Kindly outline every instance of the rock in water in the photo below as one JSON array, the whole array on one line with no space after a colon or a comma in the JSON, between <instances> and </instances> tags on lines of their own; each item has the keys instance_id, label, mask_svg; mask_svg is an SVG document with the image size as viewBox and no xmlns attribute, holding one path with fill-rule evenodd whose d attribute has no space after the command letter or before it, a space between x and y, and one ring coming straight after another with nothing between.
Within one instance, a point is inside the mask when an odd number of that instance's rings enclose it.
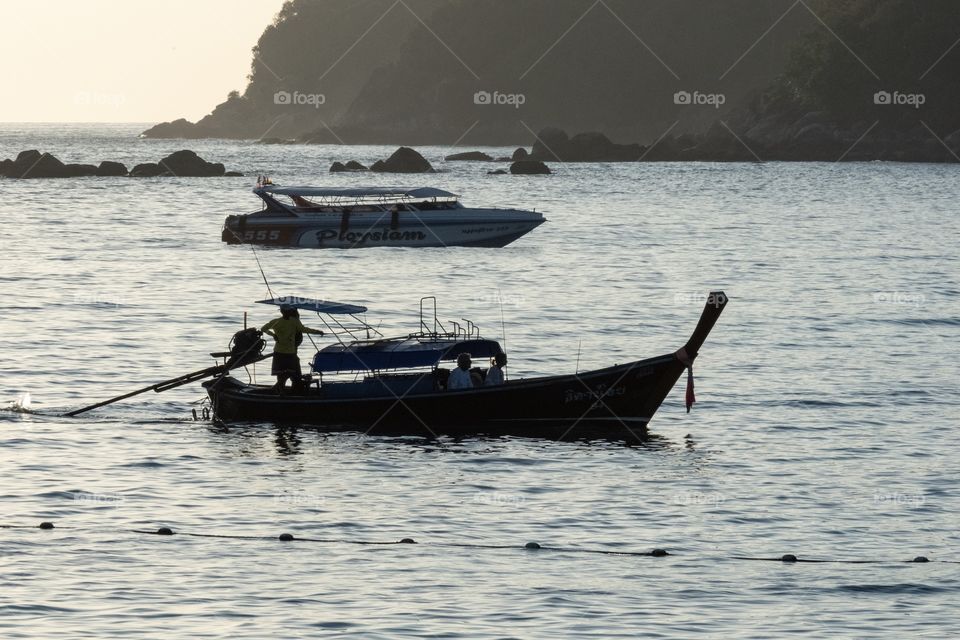
<instances>
[{"instance_id":1,"label":"rock in water","mask_svg":"<svg viewBox=\"0 0 960 640\"><path fill-rule=\"evenodd\" d=\"M211 163L204 160L191 150L180 150L160 160L159 164L165 171L175 176L184 177L216 177L223 176L225 172L224 165L219 163Z\"/></svg>"},{"instance_id":2,"label":"rock in water","mask_svg":"<svg viewBox=\"0 0 960 640\"><path fill-rule=\"evenodd\" d=\"M49 153L44 153L34 150L20 152L15 160L6 160L0 163L0 174L12 178L61 178L91 176L97 175L98 168L94 165L88 164L65 164Z\"/></svg>"},{"instance_id":3,"label":"rock in water","mask_svg":"<svg viewBox=\"0 0 960 640\"><path fill-rule=\"evenodd\" d=\"M205 137L205 132L197 125L182 118L171 122L166 122L158 124L142 133L140 137L151 138L183 138L192 139Z\"/></svg>"},{"instance_id":4,"label":"rock in water","mask_svg":"<svg viewBox=\"0 0 960 640\"><path fill-rule=\"evenodd\" d=\"M491 161L494 159L489 155L480 151L472 151L470 152L466 152L454 154L445 157L445 161Z\"/></svg>"},{"instance_id":5,"label":"rock in water","mask_svg":"<svg viewBox=\"0 0 960 640\"><path fill-rule=\"evenodd\" d=\"M516 161L528 159L529 155L530 155L525 148L521 147L515 150L510 158L514 161Z\"/></svg>"},{"instance_id":6,"label":"rock in water","mask_svg":"<svg viewBox=\"0 0 960 640\"><path fill-rule=\"evenodd\" d=\"M43 154L37 150L27 150L19 153L14 161L17 166L24 166L28 167L33 164L39 161Z\"/></svg>"},{"instance_id":7,"label":"rock in water","mask_svg":"<svg viewBox=\"0 0 960 640\"><path fill-rule=\"evenodd\" d=\"M27 168L21 176L25 178L50 178L67 177L69 172L64 164L54 156L48 153L44 153L38 162Z\"/></svg>"},{"instance_id":8,"label":"rock in water","mask_svg":"<svg viewBox=\"0 0 960 640\"><path fill-rule=\"evenodd\" d=\"M351 172L368 171L367 167L356 161L352 160L344 164L338 161L334 162L330 169L330 172Z\"/></svg>"},{"instance_id":9,"label":"rock in water","mask_svg":"<svg viewBox=\"0 0 960 640\"><path fill-rule=\"evenodd\" d=\"M160 175L164 172L157 163L142 163L137 165L130 171L129 175L132 177L155 177Z\"/></svg>"},{"instance_id":10,"label":"rock in water","mask_svg":"<svg viewBox=\"0 0 960 640\"><path fill-rule=\"evenodd\" d=\"M643 153L643 148L638 144L614 144L603 133L594 132L582 133L569 138L565 132L556 128L546 128L539 133L533 147L533 151L529 158L540 160L556 160L566 162L630 162L637 161Z\"/></svg>"},{"instance_id":11,"label":"rock in water","mask_svg":"<svg viewBox=\"0 0 960 640\"><path fill-rule=\"evenodd\" d=\"M550 174L551 172L547 165L538 160L522 160L513 163L510 168L510 173L516 175L541 175Z\"/></svg>"},{"instance_id":12,"label":"rock in water","mask_svg":"<svg viewBox=\"0 0 960 640\"><path fill-rule=\"evenodd\" d=\"M398 173L431 173L435 171L430 164L423 156L413 149L406 147L401 147L386 160L377 161L370 169L375 172Z\"/></svg>"},{"instance_id":13,"label":"rock in water","mask_svg":"<svg viewBox=\"0 0 960 640\"><path fill-rule=\"evenodd\" d=\"M568 152L571 156L573 162L636 162L642 154L643 148L638 144L616 144L600 132L589 132L575 135L570 139Z\"/></svg>"},{"instance_id":14,"label":"rock in water","mask_svg":"<svg viewBox=\"0 0 960 640\"><path fill-rule=\"evenodd\" d=\"M97 166L90 164L66 164L64 167L64 173L65 177L84 177L97 175Z\"/></svg>"},{"instance_id":15,"label":"rock in water","mask_svg":"<svg viewBox=\"0 0 960 640\"><path fill-rule=\"evenodd\" d=\"M19 153L12 165L11 177L24 178L51 178L68 177L69 172L61 161L49 153L41 153L35 149Z\"/></svg>"},{"instance_id":16,"label":"rock in water","mask_svg":"<svg viewBox=\"0 0 960 640\"><path fill-rule=\"evenodd\" d=\"M102 161L97 170L96 175L102 177L125 176L129 173L126 167L123 163L111 161Z\"/></svg>"},{"instance_id":17,"label":"rock in water","mask_svg":"<svg viewBox=\"0 0 960 640\"><path fill-rule=\"evenodd\" d=\"M539 132L533 145L532 150L528 157L537 160L548 160L566 161L565 157L566 147L569 142L569 135L564 131L555 127L547 127Z\"/></svg>"}]
</instances>

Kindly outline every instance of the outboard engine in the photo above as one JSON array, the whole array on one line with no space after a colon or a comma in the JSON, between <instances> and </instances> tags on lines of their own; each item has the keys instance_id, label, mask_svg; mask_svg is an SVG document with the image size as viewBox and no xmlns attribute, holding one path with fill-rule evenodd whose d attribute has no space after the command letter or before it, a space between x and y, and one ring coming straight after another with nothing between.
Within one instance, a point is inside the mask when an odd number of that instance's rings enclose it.
<instances>
[{"instance_id":1,"label":"outboard engine","mask_svg":"<svg viewBox=\"0 0 960 640\"><path fill-rule=\"evenodd\" d=\"M231 341L230 357L225 365L229 368L233 368L246 365L258 359L262 353L266 345L259 330L254 328L247 328L235 333Z\"/></svg>"}]
</instances>

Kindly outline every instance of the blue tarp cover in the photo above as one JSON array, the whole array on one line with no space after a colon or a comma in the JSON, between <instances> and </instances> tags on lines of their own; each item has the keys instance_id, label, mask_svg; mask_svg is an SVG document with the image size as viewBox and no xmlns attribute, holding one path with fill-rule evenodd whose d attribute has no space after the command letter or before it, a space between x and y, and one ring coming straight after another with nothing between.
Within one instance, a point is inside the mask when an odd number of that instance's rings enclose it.
<instances>
[{"instance_id":1,"label":"blue tarp cover","mask_svg":"<svg viewBox=\"0 0 960 640\"><path fill-rule=\"evenodd\" d=\"M455 360L460 353L468 353L475 358L492 357L503 350L496 341L479 339L471 340L444 339L434 341L409 338L398 340L389 340L351 345L331 345L321 350L315 355L312 367L315 372L327 372L402 369L436 366L441 360Z\"/></svg>"}]
</instances>

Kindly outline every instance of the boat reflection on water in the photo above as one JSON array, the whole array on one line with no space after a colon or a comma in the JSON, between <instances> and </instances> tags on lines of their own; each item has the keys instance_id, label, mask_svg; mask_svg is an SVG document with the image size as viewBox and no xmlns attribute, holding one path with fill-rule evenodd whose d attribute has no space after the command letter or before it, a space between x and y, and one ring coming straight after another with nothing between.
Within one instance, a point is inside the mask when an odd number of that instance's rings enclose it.
<instances>
[{"instance_id":1,"label":"boat reflection on water","mask_svg":"<svg viewBox=\"0 0 960 640\"><path fill-rule=\"evenodd\" d=\"M413 450L426 454L439 453L458 455L500 455L514 446L518 437L475 435L458 437L438 436L372 436L357 432L323 432L310 425L279 425L261 422L227 425L217 421L208 425L208 432L225 443L229 456L239 458L256 458L273 451L279 458L302 456L321 457L326 454L341 454L345 450L355 450L359 447L374 447L380 455L389 451L406 452ZM579 448L623 447L654 451L695 451L692 441L679 442L663 434L649 433L643 441L596 439L569 440L564 443ZM557 441L543 440L555 447ZM526 442L532 442L530 438L518 438Z\"/></svg>"}]
</instances>

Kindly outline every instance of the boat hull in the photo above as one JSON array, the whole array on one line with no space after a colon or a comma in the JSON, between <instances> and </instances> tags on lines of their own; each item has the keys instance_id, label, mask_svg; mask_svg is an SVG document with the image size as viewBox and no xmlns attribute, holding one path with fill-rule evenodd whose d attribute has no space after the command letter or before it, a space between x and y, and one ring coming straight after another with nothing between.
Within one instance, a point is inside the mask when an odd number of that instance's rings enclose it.
<instances>
[{"instance_id":1,"label":"boat hull","mask_svg":"<svg viewBox=\"0 0 960 640\"><path fill-rule=\"evenodd\" d=\"M585 373L512 381L500 386L453 391L422 391L424 380L412 380L408 389L390 387L384 382L379 393L368 397L343 397L335 382L298 394L278 395L268 387L245 384L228 375L205 383L216 417L225 423L253 421L314 426L322 431L359 431L373 435L453 436L458 437L477 435L535 437L559 440L602 439L637 442L646 439L647 425L686 367L672 354ZM422 376L433 379L431 372Z\"/></svg>"},{"instance_id":2,"label":"boat hull","mask_svg":"<svg viewBox=\"0 0 960 640\"><path fill-rule=\"evenodd\" d=\"M295 215L255 214L227 217L221 239L228 244L248 244L312 248L425 247L468 246L483 247L503 247L530 232L545 221L540 213L518 210L460 209L448 211L403 212L395 221L388 212L359 212L345 216L341 213L324 213Z\"/></svg>"}]
</instances>

